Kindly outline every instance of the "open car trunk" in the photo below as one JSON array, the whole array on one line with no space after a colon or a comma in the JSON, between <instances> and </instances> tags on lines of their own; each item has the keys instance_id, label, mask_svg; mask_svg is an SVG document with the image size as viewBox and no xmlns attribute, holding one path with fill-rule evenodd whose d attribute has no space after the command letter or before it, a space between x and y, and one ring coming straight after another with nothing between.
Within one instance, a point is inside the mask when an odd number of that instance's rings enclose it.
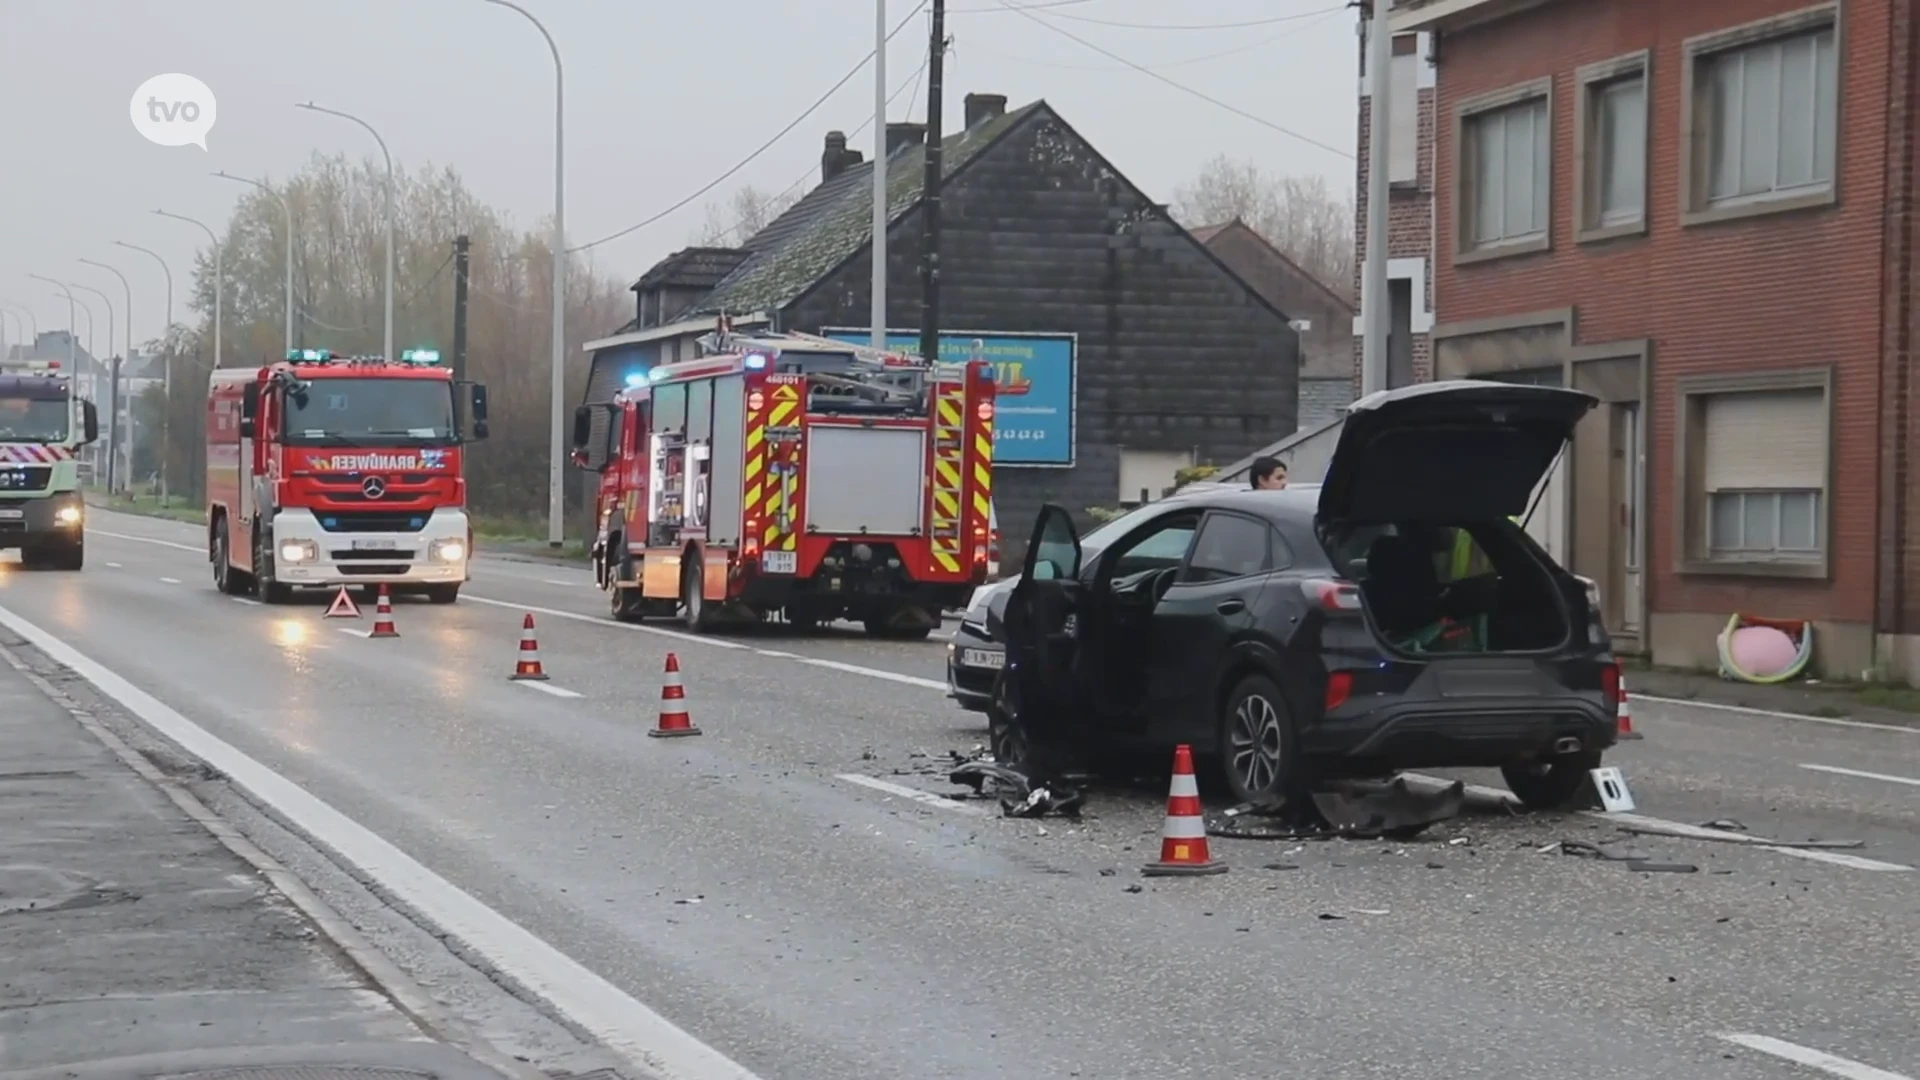
<instances>
[{"instance_id":1,"label":"open car trunk","mask_svg":"<svg viewBox=\"0 0 1920 1080\"><path fill-rule=\"evenodd\" d=\"M1566 585L1516 524L1497 520L1443 525L1426 521L1364 526L1326 536L1328 550L1342 576L1359 584L1363 610L1373 634L1386 651L1405 656L1540 654L1563 650L1581 631Z\"/></svg>"}]
</instances>

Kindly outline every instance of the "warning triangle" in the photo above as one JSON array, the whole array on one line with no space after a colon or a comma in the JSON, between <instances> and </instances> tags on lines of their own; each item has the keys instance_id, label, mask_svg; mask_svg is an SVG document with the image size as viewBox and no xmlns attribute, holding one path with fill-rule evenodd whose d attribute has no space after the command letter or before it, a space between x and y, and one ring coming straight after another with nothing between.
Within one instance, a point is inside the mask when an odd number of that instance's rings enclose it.
<instances>
[{"instance_id":1,"label":"warning triangle","mask_svg":"<svg viewBox=\"0 0 1920 1080\"><path fill-rule=\"evenodd\" d=\"M347 587L343 585L331 604L325 615L326 618L361 618L361 612L351 597Z\"/></svg>"}]
</instances>

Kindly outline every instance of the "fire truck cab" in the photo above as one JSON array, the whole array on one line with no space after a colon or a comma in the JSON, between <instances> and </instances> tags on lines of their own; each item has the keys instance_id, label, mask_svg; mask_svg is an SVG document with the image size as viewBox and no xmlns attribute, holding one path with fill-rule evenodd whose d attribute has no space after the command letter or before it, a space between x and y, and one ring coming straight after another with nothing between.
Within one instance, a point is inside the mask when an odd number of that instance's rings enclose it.
<instances>
[{"instance_id":1,"label":"fire truck cab","mask_svg":"<svg viewBox=\"0 0 1920 1080\"><path fill-rule=\"evenodd\" d=\"M600 475L593 566L614 618L624 621L681 614L696 633L777 613L800 629L843 617L859 621L876 637L921 638L938 625L943 610L963 607L989 573L994 385L989 363L930 363L811 335L721 331L703 338L701 357L631 372L612 400L581 405L574 414L574 464Z\"/></svg>"}]
</instances>

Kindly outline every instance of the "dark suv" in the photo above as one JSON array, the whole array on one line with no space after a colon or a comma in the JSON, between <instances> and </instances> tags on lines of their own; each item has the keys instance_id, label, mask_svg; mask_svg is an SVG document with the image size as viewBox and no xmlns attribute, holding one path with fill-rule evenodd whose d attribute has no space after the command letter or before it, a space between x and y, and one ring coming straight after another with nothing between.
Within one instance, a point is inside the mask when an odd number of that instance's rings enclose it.
<instances>
[{"instance_id":1,"label":"dark suv","mask_svg":"<svg viewBox=\"0 0 1920 1080\"><path fill-rule=\"evenodd\" d=\"M996 753L1044 772L1186 743L1213 759L1237 799L1270 804L1294 801L1317 779L1444 767L1500 767L1517 797L1538 809L1565 805L1616 739L1621 676L1589 585L1555 563L1517 522L1594 397L1563 389L1458 380L1376 393L1352 406L1323 485L1311 491L1232 491L1167 501L1089 557L1064 509L1044 507L1028 543L1022 575L990 630L1008 652L989 717Z\"/></svg>"}]
</instances>

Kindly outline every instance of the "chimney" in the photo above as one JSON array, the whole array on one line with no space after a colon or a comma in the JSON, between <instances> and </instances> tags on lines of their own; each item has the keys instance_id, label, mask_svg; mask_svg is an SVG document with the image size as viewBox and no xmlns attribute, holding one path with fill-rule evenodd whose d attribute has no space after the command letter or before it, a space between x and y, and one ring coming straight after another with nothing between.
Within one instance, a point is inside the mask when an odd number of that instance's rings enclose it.
<instances>
[{"instance_id":1,"label":"chimney","mask_svg":"<svg viewBox=\"0 0 1920 1080\"><path fill-rule=\"evenodd\" d=\"M885 129L887 151L890 158L903 148L913 145L923 145L926 135L926 128L924 124L908 122L888 122Z\"/></svg>"},{"instance_id":2,"label":"chimney","mask_svg":"<svg viewBox=\"0 0 1920 1080\"><path fill-rule=\"evenodd\" d=\"M969 93L964 98L964 119L966 129L970 130L982 123L1004 115L1008 99L1004 94L992 94Z\"/></svg>"},{"instance_id":3,"label":"chimney","mask_svg":"<svg viewBox=\"0 0 1920 1080\"><path fill-rule=\"evenodd\" d=\"M822 183L831 180L845 169L849 163L846 159L848 154L845 133L838 130L827 132L821 161Z\"/></svg>"}]
</instances>

